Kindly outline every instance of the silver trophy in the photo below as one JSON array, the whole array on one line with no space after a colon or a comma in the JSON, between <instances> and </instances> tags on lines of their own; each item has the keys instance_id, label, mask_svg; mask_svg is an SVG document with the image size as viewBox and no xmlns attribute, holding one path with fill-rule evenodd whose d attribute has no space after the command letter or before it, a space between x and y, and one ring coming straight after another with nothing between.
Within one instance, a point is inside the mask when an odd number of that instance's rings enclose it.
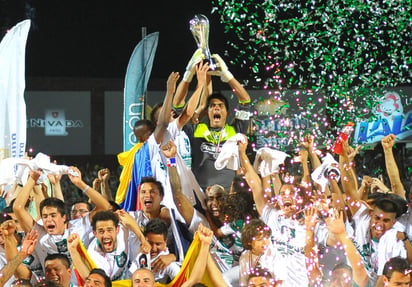
<instances>
[{"instance_id":1,"label":"silver trophy","mask_svg":"<svg viewBox=\"0 0 412 287\"><path fill-rule=\"evenodd\" d=\"M190 23L190 29L198 47L200 48L205 56L205 61L209 62L209 70L213 71L217 70L216 61L212 57L209 48L208 39L209 41L209 21L207 17L198 13L194 18L190 20L189 25Z\"/></svg>"}]
</instances>

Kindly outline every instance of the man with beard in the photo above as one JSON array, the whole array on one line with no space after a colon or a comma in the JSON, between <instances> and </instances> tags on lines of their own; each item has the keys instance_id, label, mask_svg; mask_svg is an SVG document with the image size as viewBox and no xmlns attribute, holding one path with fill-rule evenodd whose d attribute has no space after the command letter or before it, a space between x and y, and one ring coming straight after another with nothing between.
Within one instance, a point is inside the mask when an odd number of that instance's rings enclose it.
<instances>
[{"instance_id":1,"label":"man with beard","mask_svg":"<svg viewBox=\"0 0 412 287\"><path fill-rule=\"evenodd\" d=\"M133 218L123 210L118 210L116 214L111 211L103 211L96 213L92 220L93 233L95 238L88 247L87 252L93 262L112 280L120 280L127 276L127 271L129 264L129 228L139 240L144 241L143 235ZM73 264L76 268L79 277L85 280L90 277L91 271L89 263L88 265L79 251L80 238L75 232L68 237L68 245ZM139 249L140 241L138 245L133 245L131 249ZM122 226L119 225L119 216L122 220ZM128 215L126 219L124 215ZM144 246L140 247L144 250Z\"/></svg>"},{"instance_id":2,"label":"man with beard","mask_svg":"<svg viewBox=\"0 0 412 287\"><path fill-rule=\"evenodd\" d=\"M119 227L119 218L111 211L103 211L95 214L92 220L93 233L96 239L92 241L88 248L88 252L91 258L96 264L98 266L102 268L111 280L116 280L123 279L124 271L127 270L128 262L128 232Z\"/></svg>"},{"instance_id":3,"label":"man with beard","mask_svg":"<svg viewBox=\"0 0 412 287\"><path fill-rule=\"evenodd\" d=\"M102 269L111 280L118 280L122 279L126 273L128 265L128 232L124 228L119 226L119 218L111 211L102 211L97 213L96 213L92 220L93 233L95 237L87 249L87 252L93 262ZM85 262L84 258L79 251L80 237L75 232L68 237L68 247L73 263L78 273L78 276L84 280L88 277L91 270L89 265Z\"/></svg>"}]
</instances>

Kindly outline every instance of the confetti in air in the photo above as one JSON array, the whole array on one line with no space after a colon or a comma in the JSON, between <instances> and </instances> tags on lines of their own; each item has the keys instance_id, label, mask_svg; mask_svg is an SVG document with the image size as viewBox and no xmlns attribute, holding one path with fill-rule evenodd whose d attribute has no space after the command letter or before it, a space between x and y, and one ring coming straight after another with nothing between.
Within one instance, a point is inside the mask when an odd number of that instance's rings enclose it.
<instances>
[{"instance_id":1,"label":"confetti in air","mask_svg":"<svg viewBox=\"0 0 412 287\"><path fill-rule=\"evenodd\" d=\"M412 60L412 13L410 0L400 0L378 1L364 0L342 1L337 0L319 1L299 1L213 0L213 13L218 14L227 34L235 37L229 37L227 52L232 64L240 66L250 71L248 86L267 90L268 97L261 99L259 104L276 105L266 99L271 98L278 103L275 114L265 111L261 114L255 113L256 118L263 117L268 118L256 125L256 134L265 133L269 130L275 131L271 134L265 134L266 142L258 144L277 148L287 145L296 145L305 130L323 139L323 145L329 146L336 135L337 129L344 126L346 122L373 118L372 110L377 103L383 90L411 83L412 74L410 67ZM287 114L289 122L282 115L283 99L287 95L296 102L289 103L297 108ZM268 124L275 128L267 129Z\"/></svg>"}]
</instances>

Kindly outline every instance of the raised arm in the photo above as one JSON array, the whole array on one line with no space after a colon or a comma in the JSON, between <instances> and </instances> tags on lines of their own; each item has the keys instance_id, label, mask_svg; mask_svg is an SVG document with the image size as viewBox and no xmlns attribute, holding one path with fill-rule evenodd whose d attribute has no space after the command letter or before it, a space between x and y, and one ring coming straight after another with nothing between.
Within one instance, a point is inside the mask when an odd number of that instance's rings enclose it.
<instances>
[{"instance_id":1,"label":"raised arm","mask_svg":"<svg viewBox=\"0 0 412 287\"><path fill-rule=\"evenodd\" d=\"M151 249L150 245L144 236L144 235L139 226L133 217L128 213L124 210L118 210L114 213L116 213L119 219L121 224L134 233L141 243L140 250L141 252L145 253L149 253Z\"/></svg>"},{"instance_id":2,"label":"raised arm","mask_svg":"<svg viewBox=\"0 0 412 287\"><path fill-rule=\"evenodd\" d=\"M52 196L61 200L64 201L64 198L60 183L61 177L63 175L59 174L55 175L49 174L47 176L51 185L52 189Z\"/></svg>"},{"instance_id":3,"label":"raised arm","mask_svg":"<svg viewBox=\"0 0 412 287\"><path fill-rule=\"evenodd\" d=\"M101 183L101 192L104 197L109 201L112 200L113 202L113 196L111 192L109 183L110 175L110 170L107 168L106 168L98 171L98 177Z\"/></svg>"},{"instance_id":4,"label":"raised arm","mask_svg":"<svg viewBox=\"0 0 412 287\"><path fill-rule=\"evenodd\" d=\"M90 212L89 215L90 221L96 212L101 211L108 210L112 209L110 204L104 196L94 189L86 184L82 179L82 176L80 170L76 167L73 166L69 168L78 174L76 176L70 173L68 174L69 178L74 185L81 190L84 194L88 196L92 202L96 205L95 209Z\"/></svg>"},{"instance_id":5,"label":"raised arm","mask_svg":"<svg viewBox=\"0 0 412 287\"><path fill-rule=\"evenodd\" d=\"M322 273L319 268L318 255L318 248L315 242L315 226L319 221L316 208L312 207L304 210L306 231L306 236L304 252L305 255L306 267L308 271L308 275L311 285L315 283L319 283L322 279Z\"/></svg>"},{"instance_id":6,"label":"raised arm","mask_svg":"<svg viewBox=\"0 0 412 287\"><path fill-rule=\"evenodd\" d=\"M247 182L253 193L253 196L258 213L262 214L263 209L267 202L267 198L265 198L264 193L262 186L262 181L259 176L254 169L246 153L247 143L247 139L245 135L246 143L238 142L239 154L241 165L245 172L245 178Z\"/></svg>"},{"instance_id":7,"label":"raised arm","mask_svg":"<svg viewBox=\"0 0 412 287\"><path fill-rule=\"evenodd\" d=\"M320 159L319 158L315 151L314 146L314 138L312 135L308 134L306 135L305 135L301 141L301 145L308 153L309 158L311 162L312 168L315 169L321 165Z\"/></svg>"},{"instance_id":8,"label":"raised arm","mask_svg":"<svg viewBox=\"0 0 412 287\"><path fill-rule=\"evenodd\" d=\"M42 183L43 184L36 184L33 188L31 192L31 198L33 202L34 200L36 210L36 214L35 221L41 219L40 203L44 200L44 199L49 198L48 193L48 188L46 184Z\"/></svg>"},{"instance_id":9,"label":"raised arm","mask_svg":"<svg viewBox=\"0 0 412 287\"><path fill-rule=\"evenodd\" d=\"M176 93L173 99L173 106L176 108L183 108L185 104L185 99L191 82L196 72L196 65L204 59L204 55L202 51L202 49L198 48L194 53L188 63L182 80L179 84L177 88Z\"/></svg>"},{"instance_id":10,"label":"raised arm","mask_svg":"<svg viewBox=\"0 0 412 287\"><path fill-rule=\"evenodd\" d=\"M187 104L178 118L177 124L179 129L180 129L191 119L194 114L199 103L200 98L207 94L207 72L209 69L208 63L200 62L196 67L196 71L198 83L197 87L195 91L190 98Z\"/></svg>"},{"instance_id":11,"label":"raised arm","mask_svg":"<svg viewBox=\"0 0 412 287\"><path fill-rule=\"evenodd\" d=\"M5 265L0 271L1 276L0 277L0 286L4 286L4 285L10 278L15 272L17 269L22 263L26 257L32 254L34 250L37 243L38 236L37 232L33 231L31 231L31 232L27 234L22 244L22 248L21 249L16 256Z\"/></svg>"},{"instance_id":12,"label":"raised arm","mask_svg":"<svg viewBox=\"0 0 412 287\"><path fill-rule=\"evenodd\" d=\"M352 241L347 234L345 228L343 212L339 212L335 210L333 214L329 216L326 220L328 230L341 242L351 266L352 266L353 280L358 286L362 287L367 286L368 282L368 276L365 268L363 264L362 258Z\"/></svg>"},{"instance_id":13,"label":"raised arm","mask_svg":"<svg viewBox=\"0 0 412 287\"><path fill-rule=\"evenodd\" d=\"M185 221L186 225L190 226L194 213L194 209L192 205L183 193L180 178L177 170L176 161L176 146L172 140L161 148L164 155L168 158L168 169L169 177L173 195L173 199L176 206L179 212L182 216Z\"/></svg>"},{"instance_id":14,"label":"raised arm","mask_svg":"<svg viewBox=\"0 0 412 287\"><path fill-rule=\"evenodd\" d=\"M352 167L353 163L348 156L348 141L343 139L342 143L343 149L342 147L342 152L339 158L339 162L341 174L341 182L348 204L350 210L352 214L355 214L358 209L360 208L359 201L361 199L357 191L357 184L356 179L352 171Z\"/></svg>"},{"instance_id":15,"label":"raised arm","mask_svg":"<svg viewBox=\"0 0 412 287\"><path fill-rule=\"evenodd\" d=\"M218 54L214 54L213 56L216 60L219 67L221 71L221 80L224 82L228 83L232 90L236 95L238 97L239 103L246 103L250 102L250 96L246 90L240 83L232 74L228 69L227 65L224 61Z\"/></svg>"},{"instance_id":16,"label":"raised arm","mask_svg":"<svg viewBox=\"0 0 412 287\"><path fill-rule=\"evenodd\" d=\"M166 94L161 110L159 114L158 120L154 134L157 143L160 144L162 143L164 134L165 134L171 118L171 114L173 97L174 93L175 93L177 80L179 79L179 72L172 72L169 76L167 82L167 90Z\"/></svg>"},{"instance_id":17,"label":"raised arm","mask_svg":"<svg viewBox=\"0 0 412 287\"><path fill-rule=\"evenodd\" d=\"M213 232L209 229L200 224L197 231L199 236L200 242L200 248L191 272L187 281L181 286L184 287L189 287L195 284L200 282L206 270L207 262L206 258L208 258L210 245L212 241L213 236Z\"/></svg>"},{"instance_id":18,"label":"raised arm","mask_svg":"<svg viewBox=\"0 0 412 287\"><path fill-rule=\"evenodd\" d=\"M329 178L329 181L331 185L332 194L331 192L332 200L332 207L336 209L336 210L343 211L345 210L345 200L338 183L335 178Z\"/></svg>"},{"instance_id":19,"label":"raised arm","mask_svg":"<svg viewBox=\"0 0 412 287\"><path fill-rule=\"evenodd\" d=\"M3 234L4 238L4 246L6 261L10 262L17 256L19 252L17 248L18 243L15 235L16 231L16 223L12 220L6 220L1 226L1 230ZM31 272L29 268L24 264L20 264L16 269L14 273L15 277L20 279L31 279Z\"/></svg>"},{"instance_id":20,"label":"raised arm","mask_svg":"<svg viewBox=\"0 0 412 287\"><path fill-rule=\"evenodd\" d=\"M191 120L192 124L197 124L206 115L207 111L207 106L206 108L208 98L213 92L213 87L211 75L207 74L207 90L206 92L202 92L200 97L199 104L193 115L192 119Z\"/></svg>"},{"instance_id":21,"label":"raised arm","mask_svg":"<svg viewBox=\"0 0 412 287\"><path fill-rule=\"evenodd\" d=\"M393 147L395 143L396 137L394 134L390 134L382 139L381 142L383 149L385 158L386 170L390 180L392 192L398 195L403 198L405 198L405 190L401 180L398 168L393 153Z\"/></svg>"},{"instance_id":22,"label":"raised arm","mask_svg":"<svg viewBox=\"0 0 412 287\"><path fill-rule=\"evenodd\" d=\"M40 171L31 171L27 182L20 191L14 203L13 207L13 211L17 218L23 230L27 233L32 230L35 223L32 217L25 207L27 202L29 198L30 193L36 184L36 182L40 176Z\"/></svg>"},{"instance_id":23,"label":"raised arm","mask_svg":"<svg viewBox=\"0 0 412 287\"><path fill-rule=\"evenodd\" d=\"M207 264L206 269L208 273L214 287L226 287L228 286L225 282L224 278L221 272L217 266L214 260L209 253L207 257Z\"/></svg>"},{"instance_id":24,"label":"raised arm","mask_svg":"<svg viewBox=\"0 0 412 287\"><path fill-rule=\"evenodd\" d=\"M80 245L80 238L78 234L74 233L73 233L71 234L70 234L67 241L68 243L68 247L73 266L78 272L79 275L83 281L85 281L89 275L91 269L84 261L82 256L79 251Z\"/></svg>"}]
</instances>

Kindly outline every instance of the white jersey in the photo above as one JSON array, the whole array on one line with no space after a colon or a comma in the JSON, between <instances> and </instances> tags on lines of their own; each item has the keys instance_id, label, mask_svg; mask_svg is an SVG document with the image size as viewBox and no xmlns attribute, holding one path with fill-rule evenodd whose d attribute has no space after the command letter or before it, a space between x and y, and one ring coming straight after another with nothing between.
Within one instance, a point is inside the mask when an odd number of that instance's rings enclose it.
<instances>
[{"instance_id":1,"label":"white jersey","mask_svg":"<svg viewBox=\"0 0 412 287\"><path fill-rule=\"evenodd\" d=\"M177 210L173 200L173 196L171 188L169 176L167 170L166 158L163 154L160 147L161 145L157 144L153 133L147 141L149 149L153 177L162 184L164 191L164 195L162 203L168 207ZM167 131L162 144L168 143L167 142L170 137L167 137L168 133ZM183 219L179 213L177 212L179 220L183 221Z\"/></svg>"},{"instance_id":2,"label":"white jersey","mask_svg":"<svg viewBox=\"0 0 412 287\"><path fill-rule=\"evenodd\" d=\"M193 214L192 219L188 228L191 233L194 235L197 230L200 223L201 223L206 227L210 228L209 222L207 220L205 216L198 211L199 210L194 209L194 213Z\"/></svg>"},{"instance_id":3,"label":"white jersey","mask_svg":"<svg viewBox=\"0 0 412 287\"><path fill-rule=\"evenodd\" d=\"M44 277L44 261L48 254L63 253L71 260L70 254L68 250L67 241L68 236L73 233L77 233L83 241L88 242L89 234L93 231L88 216L78 219L69 221L68 228L65 229L62 235L49 235L42 224L37 223L33 226L33 230L37 231L39 235L37 244L33 254L27 257L24 262L32 271L37 279L38 278ZM72 275L71 281L76 283L76 278L74 272Z\"/></svg>"},{"instance_id":4,"label":"white jersey","mask_svg":"<svg viewBox=\"0 0 412 287\"><path fill-rule=\"evenodd\" d=\"M412 210L411 205L408 209L408 211L400 216L397 220L394 226L394 228L398 230L398 231L405 232L407 235L409 240L411 241L412 239Z\"/></svg>"},{"instance_id":5,"label":"white jersey","mask_svg":"<svg viewBox=\"0 0 412 287\"><path fill-rule=\"evenodd\" d=\"M157 272L153 272L155 277L155 282L160 282L158 283L166 284L173 280L180 270L180 266L177 262L173 262L167 266L163 271ZM130 274L133 274L139 267L140 266L138 257L136 257L132 262L130 267L129 270ZM170 254L168 250L169 249L166 249L158 254L156 257L150 259L151 266L153 262L159 258L159 256L166 255Z\"/></svg>"},{"instance_id":6,"label":"white jersey","mask_svg":"<svg viewBox=\"0 0 412 287\"><path fill-rule=\"evenodd\" d=\"M273 246L271 246L260 256L255 255L249 250L244 251L240 257L239 261L240 269L240 278L239 282L240 286L247 286L247 280L249 275L251 271L258 267L267 269L277 281L286 279L286 267L284 259L277 251Z\"/></svg>"},{"instance_id":7,"label":"white jersey","mask_svg":"<svg viewBox=\"0 0 412 287\"><path fill-rule=\"evenodd\" d=\"M168 130L175 144L177 149L177 153L178 153L189 168L190 170L192 161L191 154L191 149L190 142L189 138L185 132L186 131L180 130L177 126L177 121L175 118L175 120L170 123L169 122Z\"/></svg>"},{"instance_id":8,"label":"white jersey","mask_svg":"<svg viewBox=\"0 0 412 287\"><path fill-rule=\"evenodd\" d=\"M397 242L396 235L397 231L392 228L384 233L379 240L372 238L370 231L370 223L371 219L369 209L362 203L358 211L354 214L353 219L355 226L354 236L353 241L361 256L371 284L373 287L379 275L382 275L383 268L386 262L392 257L399 256L406 257L406 251L403 245L403 242Z\"/></svg>"},{"instance_id":9,"label":"white jersey","mask_svg":"<svg viewBox=\"0 0 412 287\"><path fill-rule=\"evenodd\" d=\"M331 278L334 267L339 264L345 264L350 265L348 260L343 245L328 246L325 241L321 241L321 238L317 237L319 238L315 238L315 241L319 241L318 243L319 253L318 251L319 262L319 266L322 271L323 275L323 280L328 280ZM347 219L345 223L347 233L349 237L353 237L353 228ZM316 234L322 233L321 230L323 229L327 230L326 224L322 221L317 227L319 228L314 230Z\"/></svg>"},{"instance_id":10,"label":"white jersey","mask_svg":"<svg viewBox=\"0 0 412 287\"><path fill-rule=\"evenodd\" d=\"M168 238L172 236L174 241L168 241L168 243L173 243L175 247L176 256L178 262L182 263L184 259L184 249L182 244L181 237L178 230L178 226L176 222L177 221L174 215L175 211L170 209L171 219L171 224L168 230ZM146 226L150 220L144 213L142 210L132 211L128 213L134 218L138 225L142 228L146 227ZM135 258L139 250L132 247L130 254L130 258ZM134 242L139 241L132 232L130 237ZM162 207L165 208L167 207Z\"/></svg>"},{"instance_id":11,"label":"white jersey","mask_svg":"<svg viewBox=\"0 0 412 287\"><path fill-rule=\"evenodd\" d=\"M164 189L164 197L162 203L170 208L172 208L177 211L176 207L173 200L173 196L169 177L167 167L167 160L162 151L161 150L161 146L167 143L170 139L174 140L174 138L179 132L175 121L170 124L163 138L163 142L160 146L156 141L153 133L147 141L149 149L152 172L154 177L161 182ZM192 205L196 205L195 192L200 202L203 202L205 198L204 194L196 180L194 175L191 170L184 161L178 152L176 156L177 169L181 179L182 193L188 198ZM180 221L185 222L179 212L176 212L177 217Z\"/></svg>"},{"instance_id":12,"label":"white jersey","mask_svg":"<svg viewBox=\"0 0 412 287\"><path fill-rule=\"evenodd\" d=\"M121 226L118 234L117 235L117 245L115 250L110 253L106 253L101 249L100 244L96 238L91 242L87 250L90 257L98 267L104 270L107 276L108 276L113 280L117 280L124 279L124 275L126 274L128 266L128 232Z\"/></svg>"},{"instance_id":13,"label":"white jersey","mask_svg":"<svg viewBox=\"0 0 412 287\"><path fill-rule=\"evenodd\" d=\"M278 210L267 204L262 211L261 220L271 228L274 247L280 255L281 260L286 266L287 276L282 286L308 286L309 281L307 276L307 272L304 253L304 249L306 242L306 230L305 225L296 220L290 218L286 218L281 211Z\"/></svg>"}]
</instances>

